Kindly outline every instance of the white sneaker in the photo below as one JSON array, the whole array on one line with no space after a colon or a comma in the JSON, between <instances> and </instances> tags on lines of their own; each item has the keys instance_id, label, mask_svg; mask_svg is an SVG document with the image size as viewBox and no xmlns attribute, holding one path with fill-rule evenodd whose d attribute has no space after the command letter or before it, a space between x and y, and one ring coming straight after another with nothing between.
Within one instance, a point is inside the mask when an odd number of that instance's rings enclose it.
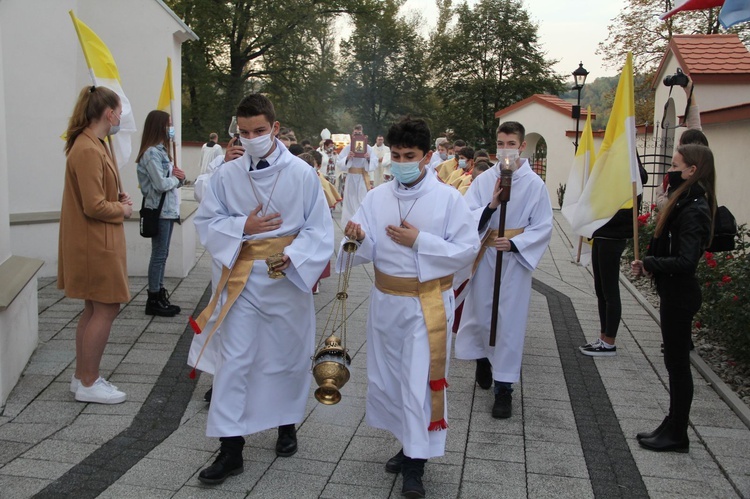
<instances>
[{"instance_id":1,"label":"white sneaker","mask_svg":"<svg viewBox=\"0 0 750 499\"><path fill-rule=\"evenodd\" d=\"M75 377L75 373L71 377L70 388L70 392L74 394L77 392L79 386L81 386L81 380ZM116 390L119 388L115 385L105 380L106 383Z\"/></svg>"},{"instance_id":2,"label":"white sneaker","mask_svg":"<svg viewBox=\"0 0 750 499\"><path fill-rule=\"evenodd\" d=\"M99 377L90 388L81 384L77 390L75 396L76 401L107 404L118 404L124 402L127 397L125 393L120 391L101 377Z\"/></svg>"}]
</instances>

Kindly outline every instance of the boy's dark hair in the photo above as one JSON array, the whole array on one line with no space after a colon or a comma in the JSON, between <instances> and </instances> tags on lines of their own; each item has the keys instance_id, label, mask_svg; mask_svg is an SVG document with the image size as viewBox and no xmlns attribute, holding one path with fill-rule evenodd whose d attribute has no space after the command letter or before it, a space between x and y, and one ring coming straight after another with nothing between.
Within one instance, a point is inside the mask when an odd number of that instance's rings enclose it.
<instances>
[{"instance_id":1,"label":"boy's dark hair","mask_svg":"<svg viewBox=\"0 0 750 499\"><path fill-rule=\"evenodd\" d=\"M467 144L464 140L460 139L458 139L454 141L453 144L454 152L457 148L459 150L467 145Z\"/></svg>"},{"instance_id":2,"label":"boy's dark hair","mask_svg":"<svg viewBox=\"0 0 750 499\"><path fill-rule=\"evenodd\" d=\"M314 167L314 159L312 154L308 153L303 153L299 155L298 156L298 157L307 163L312 167Z\"/></svg>"},{"instance_id":3,"label":"boy's dark hair","mask_svg":"<svg viewBox=\"0 0 750 499\"><path fill-rule=\"evenodd\" d=\"M490 157L488 151L484 150L485 149L481 149L474 152L474 159L476 160L481 157L485 157L488 158Z\"/></svg>"},{"instance_id":4,"label":"boy's dark hair","mask_svg":"<svg viewBox=\"0 0 750 499\"><path fill-rule=\"evenodd\" d=\"M704 133L700 130L694 129L688 129L681 134L679 141L679 145L686 145L691 144L702 145L708 147L709 145L707 138Z\"/></svg>"},{"instance_id":5,"label":"boy's dark hair","mask_svg":"<svg viewBox=\"0 0 750 499\"><path fill-rule=\"evenodd\" d=\"M315 150L309 153L310 154L314 157L314 158L318 165L322 165L322 155L319 151Z\"/></svg>"},{"instance_id":6,"label":"boy's dark hair","mask_svg":"<svg viewBox=\"0 0 750 499\"><path fill-rule=\"evenodd\" d=\"M353 131L357 131L362 132L363 130L363 126L360 124L358 124L353 127Z\"/></svg>"},{"instance_id":7,"label":"boy's dark hair","mask_svg":"<svg viewBox=\"0 0 750 499\"><path fill-rule=\"evenodd\" d=\"M409 117L405 117L400 121L392 125L388 131L385 138L387 145L391 147L395 146L408 148L412 147L416 147L423 151L425 155L429 152L431 144L431 137L429 128L426 122L422 119L413 119Z\"/></svg>"},{"instance_id":8,"label":"boy's dark hair","mask_svg":"<svg viewBox=\"0 0 750 499\"><path fill-rule=\"evenodd\" d=\"M296 144L291 144L288 149L290 153L291 153L296 156L298 156L303 153L305 152L304 147L299 144L294 143Z\"/></svg>"},{"instance_id":9,"label":"boy's dark hair","mask_svg":"<svg viewBox=\"0 0 750 499\"><path fill-rule=\"evenodd\" d=\"M473 160L475 157L475 152L473 148L469 147L463 147L458 153L458 155L462 156L469 160Z\"/></svg>"},{"instance_id":10,"label":"boy's dark hair","mask_svg":"<svg viewBox=\"0 0 750 499\"><path fill-rule=\"evenodd\" d=\"M236 110L236 115L239 117L252 117L262 115L272 124L276 121L275 110L271 101L263 95L259 94L250 94L242 99Z\"/></svg>"},{"instance_id":11,"label":"boy's dark hair","mask_svg":"<svg viewBox=\"0 0 750 499\"><path fill-rule=\"evenodd\" d=\"M310 140L305 139L300 142L300 143L303 147L311 145L311 144Z\"/></svg>"},{"instance_id":12,"label":"boy's dark hair","mask_svg":"<svg viewBox=\"0 0 750 499\"><path fill-rule=\"evenodd\" d=\"M519 138L519 142L523 143L525 139L525 128L521 123L513 121L507 121L500 124L497 130L496 135L502 133L509 134L516 134Z\"/></svg>"},{"instance_id":13,"label":"boy's dark hair","mask_svg":"<svg viewBox=\"0 0 750 499\"><path fill-rule=\"evenodd\" d=\"M474 169L481 172L484 171L489 170L492 166L489 161L486 161L482 159L483 160L478 160L474 165Z\"/></svg>"}]
</instances>

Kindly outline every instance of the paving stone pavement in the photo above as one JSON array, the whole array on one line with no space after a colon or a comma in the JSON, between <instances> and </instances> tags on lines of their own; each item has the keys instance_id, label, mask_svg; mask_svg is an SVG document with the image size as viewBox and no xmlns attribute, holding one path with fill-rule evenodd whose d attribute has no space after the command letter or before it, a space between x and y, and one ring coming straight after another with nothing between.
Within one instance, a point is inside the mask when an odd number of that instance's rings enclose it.
<instances>
[{"instance_id":1,"label":"paving stone pavement","mask_svg":"<svg viewBox=\"0 0 750 499\"><path fill-rule=\"evenodd\" d=\"M352 356L351 379L342 391L343 401L332 407L315 402L312 386L305 419L299 429L299 452L291 458L276 458L274 429L247 437L245 472L212 489L201 485L196 474L214 459L218 442L205 436L207 407L202 397L212 381L207 374L191 380L184 362L192 333L186 325L188 311L203 308L210 278L210 261L203 249L197 247L198 263L185 279L167 279L173 300L186 311L172 319L144 316L146 278L130 278L132 301L123 307L115 323L102 363L102 373L129 395L126 403L110 406L77 403L67 389L74 365L75 325L83 304L64 298L52 279L39 280L39 324L40 344L0 414L0 498L52 497L153 498L400 498L401 478L384 472L383 463L401 447L389 433L368 427L364 421L366 385L365 324L373 272L371 265L354 268L349 291L348 347ZM569 229L558 211L551 246L535 274L522 377L514 393L514 415L508 420L491 419L492 394L474 385L474 362L450 360L449 425L446 456L428 462L424 476L429 498L481 498L750 497L750 431L697 373L690 431L691 446L689 454L659 454L640 449L633 435L658 425L669 405L658 325L638 302L622 287L623 315L616 357L594 359L578 354L577 346L595 337L599 321L590 271L572 263ZM325 280L315 299L319 331L324 326L336 291L336 277Z\"/></svg>"}]
</instances>

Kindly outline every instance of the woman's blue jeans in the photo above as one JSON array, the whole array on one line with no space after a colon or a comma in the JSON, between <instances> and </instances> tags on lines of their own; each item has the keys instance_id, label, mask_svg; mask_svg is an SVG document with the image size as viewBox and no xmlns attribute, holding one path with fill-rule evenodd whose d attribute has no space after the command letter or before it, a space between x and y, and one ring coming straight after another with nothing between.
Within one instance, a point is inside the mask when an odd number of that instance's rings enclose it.
<instances>
[{"instance_id":1,"label":"woman's blue jeans","mask_svg":"<svg viewBox=\"0 0 750 499\"><path fill-rule=\"evenodd\" d=\"M148 291L153 292L159 292L163 286L163 282L167 260L169 252L169 248L173 227L175 220L169 219L159 219L159 231L157 235L151 238L152 244L151 256L148 271Z\"/></svg>"}]
</instances>

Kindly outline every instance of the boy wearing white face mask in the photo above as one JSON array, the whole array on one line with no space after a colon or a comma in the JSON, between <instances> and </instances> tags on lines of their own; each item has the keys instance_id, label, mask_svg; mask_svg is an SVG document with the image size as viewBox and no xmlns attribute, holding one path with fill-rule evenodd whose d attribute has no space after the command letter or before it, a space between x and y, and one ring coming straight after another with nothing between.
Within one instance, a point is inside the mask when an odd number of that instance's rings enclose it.
<instances>
[{"instance_id":1,"label":"boy wearing white face mask","mask_svg":"<svg viewBox=\"0 0 750 499\"><path fill-rule=\"evenodd\" d=\"M441 183L426 166L431 134L424 120L407 118L391 127L386 138L391 150L391 172L395 180L371 190L356 213L345 227L345 236L360 243L354 258L354 265L373 262L375 267L375 283L371 293L367 329L367 365L368 381L366 420L369 425L390 431L402 444L402 450L385 464L386 471L403 475L402 493L407 497L425 497L422 476L426 459L444 455L448 423L445 389L451 341L450 330L453 318L454 298L452 287L453 273L471 263L479 250L479 238L466 202L457 190ZM342 267L342 250L336 267Z\"/></svg>"},{"instance_id":2,"label":"boy wearing white face mask","mask_svg":"<svg viewBox=\"0 0 750 499\"><path fill-rule=\"evenodd\" d=\"M509 418L512 412L512 384L519 380L531 290L532 274L549 245L552 229L552 209L548 193L543 180L532 171L527 160L519 157L526 147L524 126L517 122L503 122L497 130L497 163L490 171L478 176L471 184L465 196L477 224L478 231L483 240L475 273L470 281L456 342L456 358L477 360L476 381L482 389L489 389L494 382L495 401L491 415L496 418ZM492 313L493 289L497 251L503 251L503 260L498 317L498 328L495 348L488 346ZM513 171L511 197L507 204L505 235L498 235L499 219L500 168L507 168Z\"/></svg>"},{"instance_id":3,"label":"boy wearing white face mask","mask_svg":"<svg viewBox=\"0 0 750 499\"><path fill-rule=\"evenodd\" d=\"M225 164L211 176L195 218L195 225L202 244L222 267L222 273L209 306L191 324L195 330L207 336L205 346L192 365L201 370L203 354L214 356L215 372L206 436L221 438L220 452L213 464L199 473L199 481L213 486L243 471L243 436L278 426L276 456L289 457L297 451L296 424L303 420L311 381L309 360L314 351L315 317L312 290L333 253L333 227L330 211L315 171L301 159L292 155L275 136L279 129L273 105L264 95L252 94L242 100L236 112L240 136L246 154ZM265 260L279 256L272 268Z\"/></svg>"}]
</instances>

